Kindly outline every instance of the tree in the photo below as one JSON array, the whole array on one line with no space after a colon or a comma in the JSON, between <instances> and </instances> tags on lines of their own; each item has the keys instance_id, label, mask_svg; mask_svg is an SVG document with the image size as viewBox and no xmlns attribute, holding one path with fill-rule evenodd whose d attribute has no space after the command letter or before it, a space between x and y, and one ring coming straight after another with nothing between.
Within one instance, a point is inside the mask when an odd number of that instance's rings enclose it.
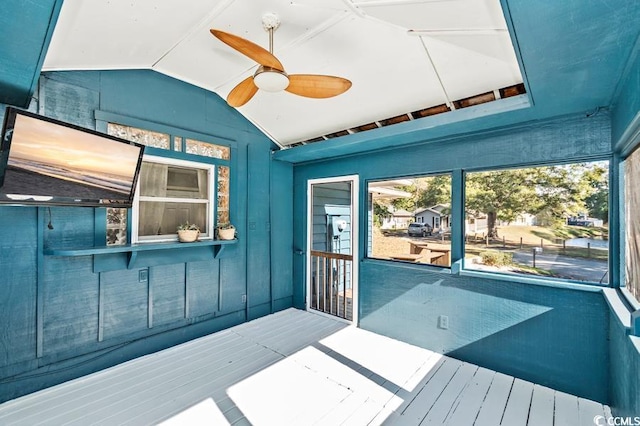
<instances>
[{"instance_id":1,"label":"tree","mask_svg":"<svg viewBox=\"0 0 640 426\"><path fill-rule=\"evenodd\" d=\"M400 190L412 194L412 196L407 198L398 198L393 200L392 203L393 207L397 210L402 209L408 211L412 211L416 209L417 188L414 182L412 185L396 187Z\"/></svg>"},{"instance_id":2,"label":"tree","mask_svg":"<svg viewBox=\"0 0 640 426\"><path fill-rule=\"evenodd\" d=\"M584 172L583 177L584 184L588 187L587 194L585 198L585 202L589 217L597 218L602 220L607 224L609 212L608 206L609 192L608 172L607 168L597 164Z\"/></svg>"},{"instance_id":3,"label":"tree","mask_svg":"<svg viewBox=\"0 0 640 426\"><path fill-rule=\"evenodd\" d=\"M483 213L487 215L487 225L489 237L497 237L497 220L513 221L519 213L539 209L539 201L535 191L535 175L531 169L519 169L517 170L510 170L474 173L468 174L466 181L466 208L468 213L478 216Z\"/></svg>"},{"instance_id":4,"label":"tree","mask_svg":"<svg viewBox=\"0 0 640 426\"><path fill-rule=\"evenodd\" d=\"M451 201L451 175L447 174L441 175L431 176L419 179L418 190L416 198L416 207L431 207L440 204L450 205Z\"/></svg>"},{"instance_id":5,"label":"tree","mask_svg":"<svg viewBox=\"0 0 640 426\"><path fill-rule=\"evenodd\" d=\"M482 213L487 214L487 224L489 237L497 237L497 220L512 222L520 213L529 213L545 219L546 225L555 225L563 223L568 216L576 215L585 210L591 201L593 211L600 209L600 214L604 214L603 209L605 209L602 198L608 198L607 168L600 163L591 164L577 163L577 164L475 173L468 173L466 187L466 208L468 213L478 215Z\"/></svg>"},{"instance_id":6,"label":"tree","mask_svg":"<svg viewBox=\"0 0 640 426\"><path fill-rule=\"evenodd\" d=\"M374 213L373 219L374 225L381 228L384 218L387 218L391 216L391 212L389 211L388 207L375 201L373 203L373 215Z\"/></svg>"}]
</instances>

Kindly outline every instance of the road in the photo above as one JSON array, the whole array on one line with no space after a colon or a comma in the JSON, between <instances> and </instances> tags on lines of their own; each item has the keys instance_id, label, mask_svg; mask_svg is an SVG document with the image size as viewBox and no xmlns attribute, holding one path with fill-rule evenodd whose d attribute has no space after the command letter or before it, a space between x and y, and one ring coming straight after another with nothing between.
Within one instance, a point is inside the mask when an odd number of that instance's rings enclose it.
<instances>
[{"instance_id":1,"label":"road","mask_svg":"<svg viewBox=\"0 0 640 426\"><path fill-rule=\"evenodd\" d=\"M608 275L605 276L608 270L608 262L599 260L550 254L544 253L536 253L536 267L542 269L550 271L555 275L562 278L595 282L608 282ZM512 254L514 262L529 266L533 266L533 256L531 251L517 251Z\"/></svg>"}]
</instances>

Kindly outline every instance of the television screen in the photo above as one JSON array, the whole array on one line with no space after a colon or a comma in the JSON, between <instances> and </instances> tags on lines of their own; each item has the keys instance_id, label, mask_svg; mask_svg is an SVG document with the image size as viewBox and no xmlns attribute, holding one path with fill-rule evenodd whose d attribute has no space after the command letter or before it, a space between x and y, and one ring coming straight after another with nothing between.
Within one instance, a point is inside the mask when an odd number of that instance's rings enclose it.
<instances>
[{"instance_id":1,"label":"television screen","mask_svg":"<svg viewBox=\"0 0 640 426\"><path fill-rule=\"evenodd\" d=\"M144 148L142 145L14 108L8 107L6 111L0 148L0 203L45 205L45 204L83 206L119 207L131 207Z\"/></svg>"}]
</instances>

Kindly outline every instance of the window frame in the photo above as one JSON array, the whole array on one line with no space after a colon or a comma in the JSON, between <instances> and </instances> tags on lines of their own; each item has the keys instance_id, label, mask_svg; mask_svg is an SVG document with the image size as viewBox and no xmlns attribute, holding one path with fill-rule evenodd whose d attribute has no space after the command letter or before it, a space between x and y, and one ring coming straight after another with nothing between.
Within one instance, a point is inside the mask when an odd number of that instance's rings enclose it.
<instances>
[{"instance_id":1,"label":"window frame","mask_svg":"<svg viewBox=\"0 0 640 426\"><path fill-rule=\"evenodd\" d=\"M453 270L455 261L453 257L454 234L450 232L451 238L450 242L451 248L451 262L449 266L440 265L425 263L417 263L400 260L375 257L369 253L373 251L373 237L372 233L373 225L373 217L371 217L371 227L369 227L369 185L373 183L397 180L406 180L435 177L440 176L447 175L451 178L450 197L450 202L451 210L449 214L449 229L452 231L452 226L455 222L454 217L455 213L453 208L454 202L454 196L455 170L441 170L423 173L370 178L364 181L365 205L367 208L362 208L364 216L363 222L368 228L364 234L365 248L363 256L365 260L379 262L390 262L401 265L409 265L421 268L432 269L449 272ZM415 223L427 223L417 221Z\"/></svg>"},{"instance_id":2,"label":"window frame","mask_svg":"<svg viewBox=\"0 0 640 426\"><path fill-rule=\"evenodd\" d=\"M608 223L612 226L615 213L615 191L621 191L622 184L617 178L614 165L615 159L612 153L545 162L503 164L492 166L484 166L426 171L422 173L396 174L369 177L364 180L363 194L368 205L369 189L369 183L391 180L409 179L447 174L452 177L451 186L451 267L444 267L436 265L411 263L390 259L383 259L369 256L369 240L371 236L371 229L367 229L363 236L363 242L365 246L363 260L367 262L381 262L425 270L435 270L461 276L478 277L500 281L507 281L524 284L576 289L593 289L589 291L599 291L603 288L609 288L615 286L612 272L619 255L617 243L612 240L616 238L615 231L610 231L609 238L608 261L609 283L588 282L555 277L531 276L471 269L465 266L465 244L464 207L466 203L466 177L468 173L497 171L502 170L551 166L556 166L603 161L608 161L609 197L609 206ZM362 211L363 224L368 227L368 208Z\"/></svg>"},{"instance_id":3,"label":"window frame","mask_svg":"<svg viewBox=\"0 0 640 426\"><path fill-rule=\"evenodd\" d=\"M549 286L573 288L574 285L601 288L613 287L612 270L616 248L612 242L612 231L609 232L609 243L607 255L607 264L609 276L608 282L602 283L591 281L584 281L558 277L532 276L521 274L512 274L496 271L491 271L468 268L466 259L465 228L464 219L462 219L462 233L457 237L461 240L462 250L461 259L451 259L460 261L460 273L469 276L478 276L490 279L505 280L528 284L536 284ZM609 190L607 223L611 226L613 214L613 194L617 187L614 181L614 157L610 155L596 155L598 156L574 158L562 161L510 164L491 167L478 167L463 169L461 185L462 201L462 212L466 211L466 186L467 174L476 173L558 166L569 165L579 163L592 163L604 161L608 162L608 176Z\"/></svg>"},{"instance_id":4,"label":"window frame","mask_svg":"<svg viewBox=\"0 0 640 426\"><path fill-rule=\"evenodd\" d=\"M201 233L199 238L202 240L212 240L214 237L214 229L216 225L217 183L217 173L218 165L213 163L193 161L150 154L145 154L142 161L190 168L194 168L207 170L207 180L208 188L206 201L199 199L168 197L140 196L140 190L141 180L139 179L137 184L134 198L131 210L131 243L138 244L166 242L174 242L178 240L177 233L171 234L164 234L156 236L139 236L140 201L155 201L201 203L207 205L206 212L206 233Z\"/></svg>"}]
</instances>

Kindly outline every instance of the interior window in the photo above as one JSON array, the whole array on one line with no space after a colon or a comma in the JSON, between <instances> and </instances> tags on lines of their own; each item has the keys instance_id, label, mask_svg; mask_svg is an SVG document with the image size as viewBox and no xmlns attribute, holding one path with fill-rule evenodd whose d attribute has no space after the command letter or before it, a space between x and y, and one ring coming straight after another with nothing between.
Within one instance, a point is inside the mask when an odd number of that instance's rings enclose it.
<instances>
[{"instance_id":1,"label":"interior window","mask_svg":"<svg viewBox=\"0 0 640 426\"><path fill-rule=\"evenodd\" d=\"M598 283L608 283L608 221L609 165L607 161L466 173L465 194L465 267L469 269L532 276L551 277Z\"/></svg>"},{"instance_id":2,"label":"interior window","mask_svg":"<svg viewBox=\"0 0 640 426\"><path fill-rule=\"evenodd\" d=\"M201 238L211 238L213 214L212 209L214 169L213 165L190 162L159 157L151 157L145 156L139 176L139 186L134 203L135 242L176 240L176 230L179 225L187 222L198 226L201 232Z\"/></svg>"},{"instance_id":3,"label":"interior window","mask_svg":"<svg viewBox=\"0 0 640 426\"><path fill-rule=\"evenodd\" d=\"M451 174L442 174L400 179L368 182L369 236L368 257L374 258L450 267L451 263Z\"/></svg>"},{"instance_id":4,"label":"interior window","mask_svg":"<svg viewBox=\"0 0 640 426\"><path fill-rule=\"evenodd\" d=\"M140 178L145 174L146 182L143 186L143 201L138 204L136 227L132 232L132 242L151 240L172 240L178 224L186 222L195 223L200 227L202 239L211 235L211 217L216 216L216 224L230 223L230 168L226 166L217 166L217 189L213 183L213 167L199 165L178 166L175 160L173 166L164 165L161 171L158 165L143 165ZM170 150L172 145L174 151L214 158L229 160L231 155L231 148L225 146L115 123L107 123L107 133L125 139L143 144L150 147ZM127 223L128 209L107 208L107 222L106 245L127 245ZM214 202L211 192L217 192L217 197ZM206 180L202 172L207 169ZM156 160L166 162L170 160Z\"/></svg>"}]
</instances>

